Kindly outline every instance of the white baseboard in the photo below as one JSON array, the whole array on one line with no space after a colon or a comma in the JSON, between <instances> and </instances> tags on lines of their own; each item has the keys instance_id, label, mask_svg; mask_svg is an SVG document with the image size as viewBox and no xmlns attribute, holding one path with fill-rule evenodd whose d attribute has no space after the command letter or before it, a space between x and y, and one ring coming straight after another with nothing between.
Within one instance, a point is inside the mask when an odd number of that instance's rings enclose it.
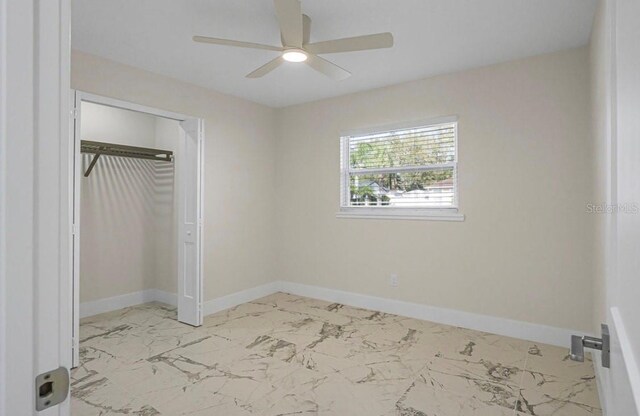
<instances>
[{"instance_id":1,"label":"white baseboard","mask_svg":"<svg viewBox=\"0 0 640 416\"><path fill-rule=\"evenodd\" d=\"M177 294L167 292L162 290L156 289L150 289L153 293L152 300L170 305L176 307L177 305Z\"/></svg>"},{"instance_id":2,"label":"white baseboard","mask_svg":"<svg viewBox=\"0 0 640 416\"><path fill-rule=\"evenodd\" d=\"M156 289L149 289L94 301L86 302L80 304L80 318L83 318L124 308L154 301L162 302L174 306L177 304L177 300L176 295Z\"/></svg>"},{"instance_id":3,"label":"white baseboard","mask_svg":"<svg viewBox=\"0 0 640 416\"><path fill-rule=\"evenodd\" d=\"M570 336L582 332L485 315L379 297L309 285L283 281L275 281L204 302L202 313L206 316L280 291L302 296L419 319L522 339L559 346L568 347L570 343ZM176 306L177 295L154 289L119 296L80 304L80 318L152 301L157 301Z\"/></svg>"},{"instance_id":4,"label":"white baseboard","mask_svg":"<svg viewBox=\"0 0 640 416\"><path fill-rule=\"evenodd\" d=\"M177 295L157 289L146 290L88 302L80 303L80 318L83 318L124 308L154 301L161 302L173 306L177 306ZM204 316L216 313L223 310L270 295L279 291L280 282L271 282L266 284L237 292L204 302L203 309Z\"/></svg>"},{"instance_id":5,"label":"white baseboard","mask_svg":"<svg viewBox=\"0 0 640 416\"><path fill-rule=\"evenodd\" d=\"M327 301L424 320L517 338L542 343L565 347L569 347L572 334L580 334L582 331L577 331L532 323L438 307L367 295L290 282L281 281L278 285L280 291Z\"/></svg>"},{"instance_id":6,"label":"white baseboard","mask_svg":"<svg viewBox=\"0 0 640 416\"><path fill-rule=\"evenodd\" d=\"M226 309L270 295L279 291L280 282L271 282L259 286L237 292L204 302L203 309L203 315L205 316L213 314Z\"/></svg>"}]
</instances>

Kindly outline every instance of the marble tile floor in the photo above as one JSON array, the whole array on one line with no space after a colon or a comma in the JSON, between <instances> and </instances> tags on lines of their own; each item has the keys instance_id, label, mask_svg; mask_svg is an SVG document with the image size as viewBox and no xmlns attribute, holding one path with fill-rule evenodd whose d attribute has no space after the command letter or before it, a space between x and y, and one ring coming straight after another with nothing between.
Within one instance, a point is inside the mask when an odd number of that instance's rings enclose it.
<instances>
[{"instance_id":1,"label":"marble tile floor","mask_svg":"<svg viewBox=\"0 0 640 416\"><path fill-rule=\"evenodd\" d=\"M107 415L205 415L242 416L308 415L489 416L574 416L601 415L592 361L579 363L568 360L566 349L291 295L278 293L207 317L203 326L196 328L177 322L175 309L159 303L149 303L87 318L81 320L80 366L72 372L72 416Z\"/></svg>"}]
</instances>

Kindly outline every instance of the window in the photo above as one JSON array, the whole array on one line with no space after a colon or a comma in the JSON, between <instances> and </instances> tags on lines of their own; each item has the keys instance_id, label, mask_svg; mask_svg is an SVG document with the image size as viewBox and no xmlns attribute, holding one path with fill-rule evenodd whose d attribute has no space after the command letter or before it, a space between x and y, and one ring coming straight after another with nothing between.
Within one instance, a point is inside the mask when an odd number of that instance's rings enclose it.
<instances>
[{"instance_id":1,"label":"window","mask_svg":"<svg viewBox=\"0 0 640 416\"><path fill-rule=\"evenodd\" d=\"M385 130L341 136L341 210L342 216L405 217L430 217L448 219L463 219L461 215L457 214L457 122L453 119L449 119Z\"/></svg>"}]
</instances>

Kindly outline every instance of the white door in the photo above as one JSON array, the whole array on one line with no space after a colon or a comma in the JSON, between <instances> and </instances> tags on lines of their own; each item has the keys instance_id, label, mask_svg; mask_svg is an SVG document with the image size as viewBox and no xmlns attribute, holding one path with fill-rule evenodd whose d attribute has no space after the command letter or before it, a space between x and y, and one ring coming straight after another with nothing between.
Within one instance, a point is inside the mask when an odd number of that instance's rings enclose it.
<instances>
[{"instance_id":1,"label":"white door","mask_svg":"<svg viewBox=\"0 0 640 416\"><path fill-rule=\"evenodd\" d=\"M71 318L69 314L70 292L69 186L68 117L70 0L39 1L35 0L8 1L0 0L0 144L0 416L69 416L69 396L59 404L49 400L46 410L36 411L36 402L44 403L51 396L36 387L36 376L70 365ZM64 377L56 378L50 386L54 393L68 393Z\"/></svg>"},{"instance_id":2,"label":"white door","mask_svg":"<svg viewBox=\"0 0 640 416\"><path fill-rule=\"evenodd\" d=\"M72 332L72 368L79 366L79 338L80 306L79 302L80 298L79 292L80 274L80 205L81 185L82 181L80 179L82 164L82 156L80 152L81 134L80 122L81 112L81 101L80 94L76 91L72 89L71 96L71 125L72 133L70 143L73 164L72 173L71 189L73 194L72 199L71 213L72 229L72 246L71 250L72 256L71 264L72 270L72 303L73 301L72 314L73 325Z\"/></svg>"},{"instance_id":3,"label":"white door","mask_svg":"<svg viewBox=\"0 0 640 416\"><path fill-rule=\"evenodd\" d=\"M640 50L637 43L640 38L640 3L636 0L617 0L604 3L609 36L611 83L610 98L611 105L610 116L610 174L608 204L625 208L612 215L607 224L609 239L608 271L605 284L606 288L607 320L611 335L611 363L609 369L598 368L607 416L631 416L640 414L640 295L640 212L637 210L640 206L640 106Z\"/></svg>"},{"instance_id":4,"label":"white door","mask_svg":"<svg viewBox=\"0 0 640 416\"><path fill-rule=\"evenodd\" d=\"M202 188L201 177L202 161L201 163L203 128L202 121L198 119L189 119L181 122L183 133L176 162L177 181L180 183L178 199L178 247L179 251L178 260L178 320L191 325L198 326L202 324L202 280L200 276L202 271L201 262L201 231L202 219L201 214Z\"/></svg>"},{"instance_id":5,"label":"white door","mask_svg":"<svg viewBox=\"0 0 640 416\"><path fill-rule=\"evenodd\" d=\"M614 415L639 414L640 408L640 319L640 255L640 212L631 210L620 212L617 216L615 239L617 262L615 276L609 276L608 289L611 293L611 300L609 318L614 334L611 374L615 408ZM633 204L640 208L640 113L640 48L637 43L640 38L640 3L636 0L619 0L615 2L616 11L615 34L615 108L614 117L617 150L616 165L616 192L618 204Z\"/></svg>"}]
</instances>

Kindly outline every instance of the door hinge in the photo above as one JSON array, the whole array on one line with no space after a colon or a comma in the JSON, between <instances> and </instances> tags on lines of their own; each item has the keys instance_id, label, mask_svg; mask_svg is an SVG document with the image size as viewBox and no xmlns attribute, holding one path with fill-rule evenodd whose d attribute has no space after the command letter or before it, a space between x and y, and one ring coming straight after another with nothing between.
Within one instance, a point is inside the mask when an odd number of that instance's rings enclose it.
<instances>
[{"instance_id":1,"label":"door hinge","mask_svg":"<svg viewBox=\"0 0 640 416\"><path fill-rule=\"evenodd\" d=\"M69 377L69 371L64 367L59 367L58 369L48 372L43 373L37 376L35 385L36 409L37 411L41 411L61 403L65 401L68 395L70 382Z\"/></svg>"},{"instance_id":2,"label":"door hinge","mask_svg":"<svg viewBox=\"0 0 640 416\"><path fill-rule=\"evenodd\" d=\"M74 108L74 109L71 110L71 114L73 118L73 119L77 119L78 115L78 110Z\"/></svg>"}]
</instances>

